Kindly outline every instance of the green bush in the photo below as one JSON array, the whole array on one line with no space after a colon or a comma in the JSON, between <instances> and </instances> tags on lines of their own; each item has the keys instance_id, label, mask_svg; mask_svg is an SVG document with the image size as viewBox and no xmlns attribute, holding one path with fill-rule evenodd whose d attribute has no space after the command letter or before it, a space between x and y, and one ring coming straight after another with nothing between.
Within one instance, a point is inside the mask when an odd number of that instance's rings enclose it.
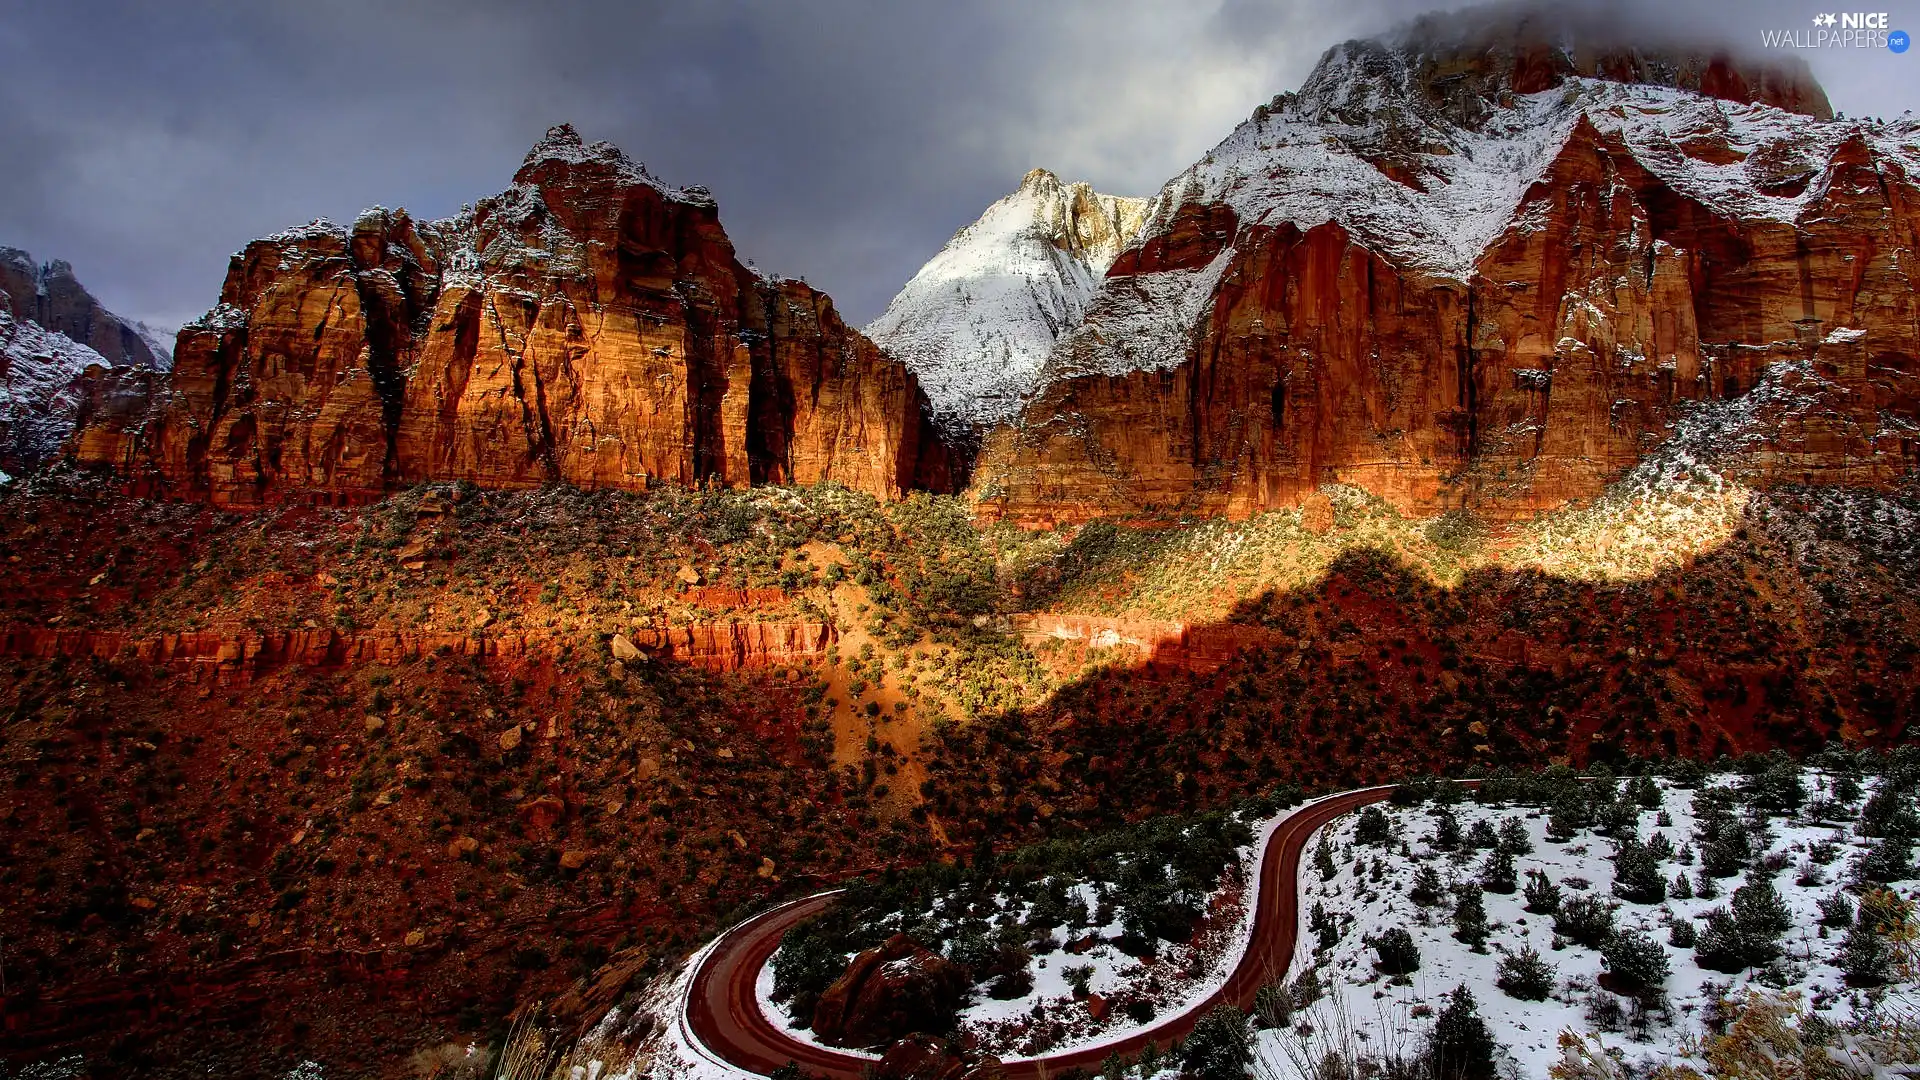
<instances>
[{"instance_id":1,"label":"green bush","mask_svg":"<svg viewBox=\"0 0 1920 1080\"><path fill-rule=\"evenodd\" d=\"M1519 1000L1536 1001L1546 1000L1554 985L1554 968L1529 944L1516 953L1503 958L1498 964L1496 985L1509 995Z\"/></svg>"},{"instance_id":2,"label":"green bush","mask_svg":"<svg viewBox=\"0 0 1920 1080\"><path fill-rule=\"evenodd\" d=\"M1231 1005L1222 1003L1210 1011L1197 1022L1179 1049L1179 1058L1185 1069L1201 1080L1244 1080L1253 1062L1253 1046L1247 1018Z\"/></svg>"},{"instance_id":3,"label":"green bush","mask_svg":"<svg viewBox=\"0 0 1920 1080\"><path fill-rule=\"evenodd\" d=\"M1498 1046L1484 1020L1478 1016L1475 1001L1465 986L1461 984L1450 994L1448 1004L1441 1012L1429 1034L1425 1055L1427 1069L1434 1080L1489 1080L1496 1075L1495 1056Z\"/></svg>"},{"instance_id":4,"label":"green bush","mask_svg":"<svg viewBox=\"0 0 1920 1080\"><path fill-rule=\"evenodd\" d=\"M1601 945L1601 956L1610 974L1631 989L1643 989L1656 987L1665 980L1670 970L1666 948L1647 935L1635 930L1618 930Z\"/></svg>"},{"instance_id":5,"label":"green bush","mask_svg":"<svg viewBox=\"0 0 1920 1080\"><path fill-rule=\"evenodd\" d=\"M1542 871L1537 869L1530 869L1527 873L1527 881L1524 892L1526 911L1536 914L1555 914L1559 911L1562 901L1562 889Z\"/></svg>"},{"instance_id":6,"label":"green bush","mask_svg":"<svg viewBox=\"0 0 1920 1080\"><path fill-rule=\"evenodd\" d=\"M1614 857L1615 877L1612 890L1615 895L1631 903L1648 905L1662 903L1666 898L1666 883L1654 853L1630 834L1621 840Z\"/></svg>"},{"instance_id":7,"label":"green bush","mask_svg":"<svg viewBox=\"0 0 1920 1080\"><path fill-rule=\"evenodd\" d=\"M1484 952L1488 932L1487 916L1481 889L1477 883L1468 882L1458 886L1455 906L1453 911L1454 937L1467 944L1476 952Z\"/></svg>"},{"instance_id":8,"label":"green bush","mask_svg":"<svg viewBox=\"0 0 1920 1080\"><path fill-rule=\"evenodd\" d=\"M1386 814L1378 806L1367 806L1360 811L1355 832L1355 841L1360 844L1371 846L1384 846L1392 839L1392 824Z\"/></svg>"},{"instance_id":9,"label":"green bush","mask_svg":"<svg viewBox=\"0 0 1920 1080\"><path fill-rule=\"evenodd\" d=\"M1374 949L1377 957L1376 966L1383 972L1390 975L1403 975L1418 970L1420 966L1420 956L1418 948L1409 931L1401 927L1393 927L1376 936L1369 936L1365 942Z\"/></svg>"},{"instance_id":10,"label":"green bush","mask_svg":"<svg viewBox=\"0 0 1920 1080\"><path fill-rule=\"evenodd\" d=\"M1589 895L1577 895L1561 902L1553 926L1555 932L1581 945L1596 947L1614 932L1614 916L1612 906L1601 897Z\"/></svg>"}]
</instances>

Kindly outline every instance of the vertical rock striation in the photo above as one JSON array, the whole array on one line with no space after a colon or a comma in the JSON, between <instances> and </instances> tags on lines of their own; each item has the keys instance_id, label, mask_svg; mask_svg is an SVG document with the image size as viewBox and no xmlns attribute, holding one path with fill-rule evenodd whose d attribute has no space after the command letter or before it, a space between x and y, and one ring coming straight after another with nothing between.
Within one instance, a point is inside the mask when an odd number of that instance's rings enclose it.
<instances>
[{"instance_id":1,"label":"vertical rock striation","mask_svg":"<svg viewBox=\"0 0 1920 1080\"><path fill-rule=\"evenodd\" d=\"M799 282L765 279L740 264L705 190L668 188L608 143L587 144L564 125L553 129L527 156L511 188L447 220L417 223L403 210L369 209L349 228L319 221L254 242L233 258L218 307L180 332L174 372L145 411L106 407L75 443L79 457L127 470L148 488L238 505L299 498L356 502L427 479L465 479L490 488L550 483L638 488L658 478L686 485L837 482L888 499L909 488L950 490L956 480L914 375L841 321L828 298Z\"/></svg>"},{"instance_id":2,"label":"vertical rock striation","mask_svg":"<svg viewBox=\"0 0 1920 1080\"><path fill-rule=\"evenodd\" d=\"M1914 266L1920 121L1836 121L1803 67L1746 63L1725 56L1612 46L1592 28L1503 7L1442 32L1432 26L1329 50L1300 93L1279 96L1153 199L1138 238L1117 257L1080 323L1062 333L1020 418L989 435L973 478L981 512L1036 523L1101 515L1241 514L1294 504L1323 482L1354 483L1416 514L1467 506L1498 514L1525 514L1596 494L1666 436L1680 411L1741 396L1794 371L1793 393L1818 395L1750 450L1766 479L1878 484L1914 468L1920 392Z\"/></svg>"}]
</instances>

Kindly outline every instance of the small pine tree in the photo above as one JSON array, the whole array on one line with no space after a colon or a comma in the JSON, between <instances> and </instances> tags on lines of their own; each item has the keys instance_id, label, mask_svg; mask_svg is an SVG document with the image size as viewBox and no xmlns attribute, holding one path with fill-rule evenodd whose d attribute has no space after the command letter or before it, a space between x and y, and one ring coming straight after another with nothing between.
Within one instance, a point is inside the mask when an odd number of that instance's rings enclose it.
<instances>
[{"instance_id":1,"label":"small pine tree","mask_svg":"<svg viewBox=\"0 0 1920 1080\"><path fill-rule=\"evenodd\" d=\"M1687 875L1683 872L1676 875L1669 887L1669 894L1675 899L1692 899L1694 895L1692 885Z\"/></svg>"},{"instance_id":2,"label":"small pine tree","mask_svg":"<svg viewBox=\"0 0 1920 1080\"><path fill-rule=\"evenodd\" d=\"M1613 908L1599 896L1579 895L1563 901L1552 925L1556 933L1584 946L1596 947L1613 933L1614 923Z\"/></svg>"},{"instance_id":3,"label":"small pine tree","mask_svg":"<svg viewBox=\"0 0 1920 1080\"><path fill-rule=\"evenodd\" d=\"M1747 884L1735 889L1731 899L1732 913L1744 935L1748 937L1757 954L1766 954L1753 962L1760 963L1778 953L1777 941L1792 925L1792 915L1767 876L1755 875Z\"/></svg>"},{"instance_id":4,"label":"small pine tree","mask_svg":"<svg viewBox=\"0 0 1920 1080\"><path fill-rule=\"evenodd\" d=\"M1821 925L1829 927L1842 927L1852 925L1854 918L1854 906L1843 891L1838 890L1820 899L1818 906L1820 916L1819 921Z\"/></svg>"},{"instance_id":5,"label":"small pine tree","mask_svg":"<svg viewBox=\"0 0 1920 1080\"><path fill-rule=\"evenodd\" d=\"M1749 957L1752 952L1731 912L1724 908L1714 908L1703 915L1704 926L1698 934L1695 946L1695 960L1702 968L1731 974L1742 971L1749 966Z\"/></svg>"},{"instance_id":6,"label":"small pine tree","mask_svg":"<svg viewBox=\"0 0 1920 1080\"><path fill-rule=\"evenodd\" d=\"M1637 776L1627 782L1625 795L1640 808L1646 810L1658 810L1662 804L1662 793L1657 783L1651 777Z\"/></svg>"},{"instance_id":7,"label":"small pine tree","mask_svg":"<svg viewBox=\"0 0 1920 1080\"><path fill-rule=\"evenodd\" d=\"M1884 938L1871 927L1862 923L1857 923L1849 928L1841 944L1836 964L1843 972L1849 984L1858 987L1879 987L1889 981L1892 971L1892 952Z\"/></svg>"},{"instance_id":8,"label":"small pine tree","mask_svg":"<svg viewBox=\"0 0 1920 1080\"><path fill-rule=\"evenodd\" d=\"M1901 835L1888 835L1879 839L1856 863L1853 874L1860 883L1884 884L1913 877L1912 842L1908 837Z\"/></svg>"},{"instance_id":9,"label":"small pine tree","mask_svg":"<svg viewBox=\"0 0 1920 1080\"><path fill-rule=\"evenodd\" d=\"M1468 847L1477 850L1484 850L1496 847L1498 843L1498 836L1490 822L1483 819L1474 822L1466 833L1465 842Z\"/></svg>"},{"instance_id":10,"label":"small pine tree","mask_svg":"<svg viewBox=\"0 0 1920 1080\"><path fill-rule=\"evenodd\" d=\"M1669 936L1669 944L1678 948L1692 948L1696 945L1697 937L1697 931L1693 921L1684 917L1680 917L1675 919L1671 926Z\"/></svg>"},{"instance_id":11,"label":"small pine tree","mask_svg":"<svg viewBox=\"0 0 1920 1080\"><path fill-rule=\"evenodd\" d=\"M1508 896L1515 892L1517 887L1514 857L1510 852L1496 848L1487 855L1480 872L1479 883L1485 891Z\"/></svg>"},{"instance_id":12,"label":"small pine tree","mask_svg":"<svg viewBox=\"0 0 1920 1080\"><path fill-rule=\"evenodd\" d=\"M1485 1022L1477 1013L1476 1004L1469 990L1462 984L1453 991L1429 1034L1425 1056L1428 1069L1435 1080L1491 1080L1495 1075L1495 1055L1497 1044Z\"/></svg>"},{"instance_id":13,"label":"small pine tree","mask_svg":"<svg viewBox=\"0 0 1920 1080\"><path fill-rule=\"evenodd\" d=\"M1883 985L1894 977L1897 958L1894 941L1911 942L1914 938L1914 905L1889 889L1877 888L1868 891L1861 898L1854 922L1841 946L1839 964L1851 985L1867 987Z\"/></svg>"},{"instance_id":14,"label":"small pine tree","mask_svg":"<svg viewBox=\"0 0 1920 1080\"><path fill-rule=\"evenodd\" d=\"M1321 951L1331 950L1338 943L1340 936L1340 928L1337 920L1331 916L1321 902L1316 901L1310 910L1309 925L1310 931L1316 935L1317 948Z\"/></svg>"},{"instance_id":15,"label":"small pine tree","mask_svg":"<svg viewBox=\"0 0 1920 1080\"><path fill-rule=\"evenodd\" d=\"M1380 807L1371 805L1362 809L1358 817L1355 833L1355 842L1366 846L1384 846L1390 841L1392 834L1391 821Z\"/></svg>"},{"instance_id":16,"label":"small pine tree","mask_svg":"<svg viewBox=\"0 0 1920 1080\"><path fill-rule=\"evenodd\" d=\"M1507 817L1502 823L1499 830L1499 849L1511 855L1524 855L1530 853L1535 849L1524 821L1517 817Z\"/></svg>"},{"instance_id":17,"label":"small pine tree","mask_svg":"<svg viewBox=\"0 0 1920 1080\"><path fill-rule=\"evenodd\" d=\"M1470 946L1474 952L1485 952L1485 943L1488 933L1487 916L1481 889L1478 884L1469 882L1458 886L1453 916L1454 937Z\"/></svg>"},{"instance_id":18,"label":"small pine tree","mask_svg":"<svg viewBox=\"0 0 1920 1080\"><path fill-rule=\"evenodd\" d=\"M1542 871L1537 869L1529 869L1527 873L1527 880L1524 892L1526 910L1532 914L1557 914L1562 902L1562 889Z\"/></svg>"},{"instance_id":19,"label":"small pine tree","mask_svg":"<svg viewBox=\"0 0 1920 1080\"><path fill-rule=\"evenodd\" d=\"M1419 906L1429 907L1439 903L1444 891L1444 886L1434 866L1422 864L1416 871L1413 882L1409 890L1409 899Z\"/></svg>"},{"instance_id":20,"label":"small pine tree","mask_svg":"<svg viewBox=\"0 0 1920 1080\"><path fill-rule=\"evenodd\" d=\"M1615 895L1635 904L1658 904L1666 899L1666 883L1660 872L1658 863L1651 850L1630 835L1622 840L1614 856L1615 878L1612 891Z\"/></svg>"},{"instance_id":21,"label":"small pine tree","mask_svg":"<svg viewBox=\"0 0 1920 1080\"><path fill-rule=\"evenodd\" d=\"M1602 958L1610 974L1630 989L1642 990L1659 986L1669 974L1669 962L1665 948L1646 934L1631 929L1615 931L1600 947Z\"/></svg>"},{"instance_id":22,"label":"small pine tree","mask_svg":"<svg viewBox=\"0 0 1920 1080\"><path fill-rule=\"evenodd\" d=\"M1334 859L1333 848L1327 835L1323 833L1315 849L1313 858L1316 871L1322 880L1331 880L1339 871Z\"/></svg>"},{"instance_id":23,"label":"small pine tree","mask_svg":"<svg viewBox=\"0 0 1920 1080\"><path fill-rule=\"evenodd\" d=\"M1697 898L1710 900L1718 897L1718 887L1715 878L1703 868L1695 874L1694 894Z\"/></svg>"},{"instance_id":24,"label":"small pine tree","mask_svg":"<svg viewBox=\"0 0 1920 1080\"><path fill-rule=\"evenodd\" d=\"M1773 812L1789 812L1797 809L1805 803L1806 795L1798 765L1788 760L1780 760L1768 766L1766 770L1749 778L1743 786L1743 793L1754 807Z\"/></svg>"},{"instance_id":25,"label":"small pine tree","mask_svg":"<svg viewBox=\"0 0 1920 1080\"><path fill-rule=\"evenodd\" d=\"M1443 808L1435 813L1435 829L1428 842L1435 850L1450 851L1458 847L1463 839L1458 819L1452 810Z\"/></svg>"},{"instance_id":26,"label":"small pine tree","mask_svg":"<svg viewBox=\"0 0 1920 1080\"><path fill-rule=\"evenodd\" d=\"M1496 986L1518 1000L1538 1001L1545 1000L1552 990L1554 979L1554 970L1532 946L1528 945L1516 953L1503 958L1498 964Z\"/></svg>"}]
</instances>

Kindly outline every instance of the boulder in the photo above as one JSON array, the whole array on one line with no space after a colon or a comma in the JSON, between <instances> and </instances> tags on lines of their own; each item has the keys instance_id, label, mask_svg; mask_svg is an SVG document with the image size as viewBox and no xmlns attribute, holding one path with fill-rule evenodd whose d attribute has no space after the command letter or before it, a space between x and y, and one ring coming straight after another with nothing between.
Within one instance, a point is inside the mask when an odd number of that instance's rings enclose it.
<instances>
[{"instance_id":1,"label":"boulder","mask_svg":"<svg viewBox=\"0 0 1920 1080\"><path fill-rule=\"evenodd\" d=\"M939 1034L950 1029L971 983L963 967L933 952L906 934L896 934L878 947L856 955L844 973L823 993L812 1018L813 1033L825 1044L848 1047L886 1046L912 1034Z\"/></svg>"},{"instance_id":2,"label":"boulder","mask_svg":"<svg viewBox=\"0 0 1920 1080\"><path fill-rule=\"evenodd\" d=\"M612 655L616 661L624 663L638 662L645 659L645 654L628 638L623 634L615 634L611 640L610 647Z\"/></svg>"},{"instance_id":3,"label":"boulder","mask_svg":"<svg viewBox=\"0 0 1920 1080\"><path fill-rule=\"evenodd\" d=\"M960 1080L968 1071L968 1064L958 1051L944 1041L921 1035L899 1039L888 1047L873 1072L877 1080Z\"/></svg>"}]
</instances>

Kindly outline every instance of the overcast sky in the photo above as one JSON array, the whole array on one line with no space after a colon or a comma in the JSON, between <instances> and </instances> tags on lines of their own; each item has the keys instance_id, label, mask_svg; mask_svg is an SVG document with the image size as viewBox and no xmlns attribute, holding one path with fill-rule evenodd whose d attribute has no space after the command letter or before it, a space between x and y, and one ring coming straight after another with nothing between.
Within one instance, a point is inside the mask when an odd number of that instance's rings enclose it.
<instances>
[{"instance_id":1,"label":"overcast sky","mask_svg":"<svg viewBox=\"0 0 1920 1080\"><path fill-rule=\"evenodd\" d=\"M230 254L252 238L320 215L343 221L375 202L437 217L506 186L526 150L550 124L571 120L588 139L609 138L670 183L711 187L741 257L826 289L856 325L869 320L929 255L1035 165L1119 194L1150 194L1274 93L1295 88L1324 47L1450 4L1440 0L818 0L494 3L483 0L269 0L134 2L0 0L0 243L71 261L93 292L122 314L174 327L213 304ZM1841 111L1891 115L1920 105L1920 50L1805 54ZM1762 26L1803 26L1827 0L1668 1L1641 7L1647 25L1757 40Z\"/></svg>"}]
</instances>

